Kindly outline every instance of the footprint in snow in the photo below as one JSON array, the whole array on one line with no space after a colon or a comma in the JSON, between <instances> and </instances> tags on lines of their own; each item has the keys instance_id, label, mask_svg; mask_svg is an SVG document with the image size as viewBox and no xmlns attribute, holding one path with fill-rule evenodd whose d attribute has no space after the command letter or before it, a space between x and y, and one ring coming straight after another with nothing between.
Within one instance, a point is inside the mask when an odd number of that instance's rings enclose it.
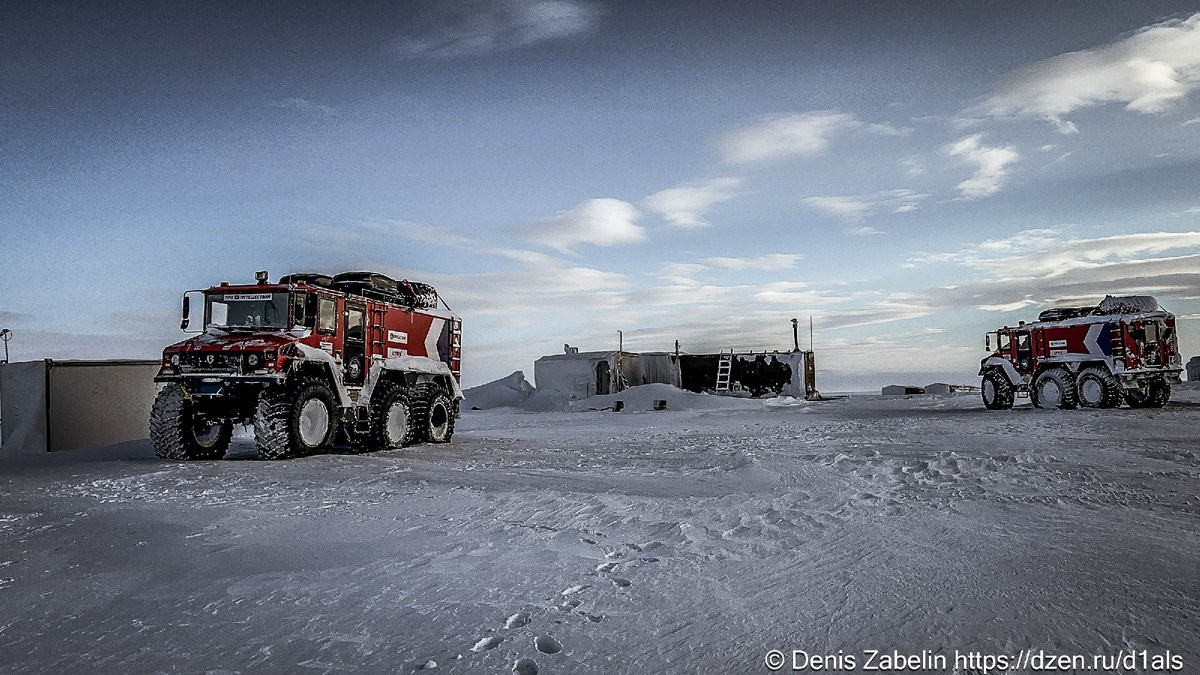
<instances>
[{"instance_id":1,"label":"footprint in snow","mask_svg":"<svg viewBox=\"0 0 1200 675\"><path fill-rule=\"evenodd\" d=\"M515 661L512 671L516 675L537 675L538 669L536 662L531 659L521 658Z\"/></svg>"},{"instance_id":2,"label":"footprint in snow","mask_svg":"<svg viewBox=\"0 0 1200 675\"><path fill-rule=\"evenodd\" d=\"M531 619L530 613L522 611L512 615L507 618L504 626L506 629L510 629L524 626L530 623Z\"/></svg>"},{"instance_id":3,"label":"footprint in snow","mask_svg":"<svg viewBox=\"0 0 1200 675\"><path fill-rule=\"evenodd\" d=\"M607 573L613 571L621 563L615 562L608 562L600 564L596 567L596 571L602 573Z\"/></svg>"},{"instance_id":4,"label":"footprint in snow","mask_svg":"<svg viewBox=\"0 0 1200 675\"><path fill-rule=\"evenodd\" d=\"M546 654L556 654L562 651L562 644L550 636L539 636L534 639L535 648L540 652Z\"/></svg>"},{"instance_id":5,"label":"footprint in snow","mask_svg":"<svg viewBox=\"0 0 1200 675\"><path fill-rule=\"evenodd\" d=\"M490 636L479 640L476 644L471 647L471 651L479 653L492 649L499 645L503 640L503 638L499 636Z\"/></svg>"},{"instance_id":6,"label":"footprint in snow","mask_svg":"<svg viewBox=\"0 0 1200 675\"><path fill-rule=\"evenodd\" d=\"M649 557L643 557L645 558L641 558L641 561L648 563L655 563L659 562L659 558Z\"/></svg>"},{"instance_id":7,"label":"footprint in snow","mask_svg":"<svg viewBox=\"0 0 1200 675\"><path fill-rule=\"evenodd\" d=\"M582 538L580 539L581 543L592 545L593 545L597 543L597 541L589 538Z\"/></svg>"},{"instance_id":8,"label":"footprint in snow","mask_svg":"<svg viewBox=\"0 0 1200 675\"><path fill-rule=\"evenodd\" d=\"M570 587L562 591L561 595L565 596L572 595L584 590L590 586L581 584Z\"/></svg>"},{"instance_id":9,"label":"footprint in snow","mask_svg":"<svg viewBox=\"0 0 1200 675\"><path fill-rule=\"evenodd\" d=\"M614 577L610 580L618 587L625 588L631 586L631 582L625 578Z\"/></svg>"}]
</instances>

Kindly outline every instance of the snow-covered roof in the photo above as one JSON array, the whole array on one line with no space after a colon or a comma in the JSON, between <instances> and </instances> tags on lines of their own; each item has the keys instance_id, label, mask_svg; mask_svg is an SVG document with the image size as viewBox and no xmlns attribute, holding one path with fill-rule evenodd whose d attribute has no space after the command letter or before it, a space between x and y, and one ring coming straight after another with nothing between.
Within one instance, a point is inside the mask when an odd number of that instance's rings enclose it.
<instances>
[{"instance_id":1,"label":"snow-covered roof","mask_svg":"<svg viewBox=\"0 0 1200 675\"><path fill-rule=\"evenodd\" d=\"M607 351L575 352L554 354L540 357L537 361L548 360L589 360L606 359L617 353L616 349ZM634 355L629 352L623 352L627 355Z\"/></svg>"}]
</instances>

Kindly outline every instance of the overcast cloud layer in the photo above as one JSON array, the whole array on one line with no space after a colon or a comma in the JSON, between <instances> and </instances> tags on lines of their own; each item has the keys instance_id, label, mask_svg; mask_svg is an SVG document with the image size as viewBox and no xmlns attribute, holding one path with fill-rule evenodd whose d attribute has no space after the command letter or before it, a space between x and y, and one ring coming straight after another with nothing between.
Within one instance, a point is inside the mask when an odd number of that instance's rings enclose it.
<instances>
[{"instance_id":1,"label":"overcast cloud layer","mask_svg":"<svg viewBox=\"0 0 1200 675\"><path fill-rule=\"evenodd\" d=\"M304 4L285 12L272 5L149 7L131 4L15 7L0 28L0 176L7 198L0 201L0 327L13 329L13 359L151 357L179 335L176 314L181 291L223 281L251 281L253 273L369 269L433 283L465 322L464 383L469 386L508 374L569 343L588 350L615 347L619 329L634 350L791 349L791 320L813 321L821 388L949 376L974 382L983 331L1031 317L1047 306L1096 302L1106 294L1151 293L1179 316L1184 354L1200 353L1200 16L1177 2L1111 3L1101 12L1054 2L982 7L919 1L891 8L795 3L744 7L561 0L478 0L458 2Z\"/></svg>"}]
</instances>

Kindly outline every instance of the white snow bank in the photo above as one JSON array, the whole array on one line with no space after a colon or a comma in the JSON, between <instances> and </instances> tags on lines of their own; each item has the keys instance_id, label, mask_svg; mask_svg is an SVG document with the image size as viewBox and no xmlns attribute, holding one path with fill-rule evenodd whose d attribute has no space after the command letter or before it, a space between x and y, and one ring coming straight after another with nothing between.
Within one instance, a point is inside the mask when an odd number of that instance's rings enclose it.
<instances>
[{"instance_id":1,"label":"white snow bank","mask_svg":"<svg viewBox=\"0 0 1200 675\"><path fill-rule=\"evenodd\" d=\"M464 391L466 397L463 405L463 409L478 409L483 410L500 407L510 406L514 407L519 406L536 392L535 387L526 380L523 371L515 371L510 375Z\"/></svg>"},{"instance_id":2,"label":"white snow bank","mask_svg":"<svg viewBox=\"0 0 1200 675\"><path fill-rule=\"evenodd\" d=\"M805 399L789 396L779 396L763 400L763 405L769 408L800 407L805 407L813 405L813 402Z\"/></svg>"},{"instance_id":3,"label":"white snow bank","mask_svg":"<svg viewBox=\"0 0 1200 675\"><path fill-rule=\"evenodd\" d=\"M595 396L566 402L566 410L577 411L598 410L612 407L616 401L622 401L626 411L646 411L653 410L655 401L666 401L668 410L710 409L727 408L754 408L762 406L761 402L737 397L693 393L668 384L654 383L629 388L619 393Z\"/></svg>"}]
</instances>

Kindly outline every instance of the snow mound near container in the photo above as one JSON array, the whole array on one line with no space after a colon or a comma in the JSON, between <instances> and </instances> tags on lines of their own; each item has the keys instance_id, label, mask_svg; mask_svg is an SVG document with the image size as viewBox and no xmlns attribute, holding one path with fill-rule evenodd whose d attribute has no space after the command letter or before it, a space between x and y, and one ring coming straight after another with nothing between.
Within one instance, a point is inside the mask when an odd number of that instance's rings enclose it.
<instances>
[{"instance_id":1,"label":"snow mound near container","mask_svg":"<svg viewBox=\"0 0 1200 675\"><path fill-rule=\"evenodd\" d=\"M483 410L500 407L518 407L537 392L535 387L526 380L522 371L516 371L508 376L464 391L465 399L463 403L463 409L479 409Z\"/></svg>"},{"instance_id":2,"label":"snow mound near container","mask_svg":"<svg viewBox=\"0 0 1200 675\"><path fill-rule=\"evenodd\" d=\"M668 384L655 383L632 387L616 394L601 395L570 401L565 409L573 411L599 410L613 407L616 401L623 401L624 411L654 411L655 401L666 401L666 410L716 409L729 408L758 408L763 404L759 401L731 396L720 396L690 392Z\"/></svg>"}]
</instances>

